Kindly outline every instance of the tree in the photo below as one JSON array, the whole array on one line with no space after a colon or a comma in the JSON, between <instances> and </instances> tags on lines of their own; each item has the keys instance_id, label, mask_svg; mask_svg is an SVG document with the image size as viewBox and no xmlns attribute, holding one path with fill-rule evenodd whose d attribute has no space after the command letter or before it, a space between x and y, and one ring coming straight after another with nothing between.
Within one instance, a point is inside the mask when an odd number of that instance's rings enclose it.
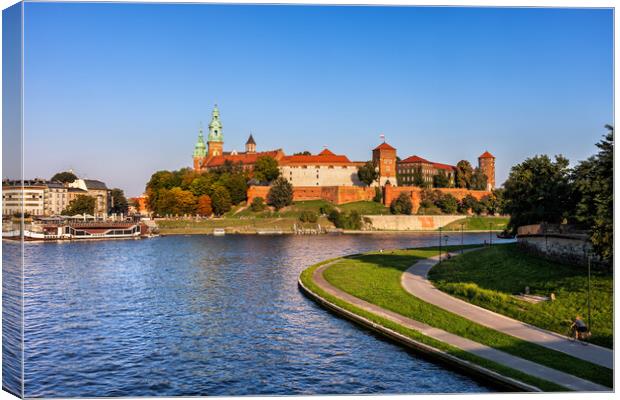
<instances>
[{"instance_id":1,"label":"tree","mask_svg":"<svg viewBox=\"0 0 620 400\"><path fill-rule=\"evenodd\" d=\"M211 187L214 182L216 177L212 173L206 172L193 179L193 180L189 186L189 190L196 196L200 196L211 193Z\"/></svg>"},{"instance_id":2,"label":"tree","mask_svg":"<svg viewBox=\"0 0 620 400\"><path fill-rule=\"evenodd\" d=\"M381 188L377 186L376 188L375 186L375 196L374 194L373 200L374 202L381 203L383 198L383 194Z\"/></svg>"},{"instance_id":3,"label":"tree","mask_svg":"<svg viewBox=\"0 0 620 400\"><path fill-rule=\"evenodd\" d=\"M497 190L492 190L491 194L483 197L480 202L486 211L489 215L494 215L501 212L502 202L502 189L495 189Z\"/></svg>"},{"instance_id":4,"label":"tree","mask_svg":"<svg viewBox=\"0 0 620 400\"><path fill-rule=\"evenodd\" d=\"M268 193L267 200L270 205L274 206L276 210L289 205L292 204L293 196L293 187L286 179L282 178L277 178L273 183Z\"/></svg>"},{"instance_id":5,"label":"tree","mask_svg":"<svg viewBox=\"0 0 620 400\"><path fill-rule=\"evenodd\" d=\"M198 197L198 199L196 209L196 213L201 216L210 216L213 212L211 198L207 195L205 194Z\"/></svg>"},{"instance_id":6,"label":"tree","mask_svg":"<svg viewBox=\"0 0 620 400\"><path fill-rule=\"evenodd\" d=\"M188 190L184 190L179 187L175 187L169 190L169 195L172 197L171 206L167 213L178 215L183 215L187 214L194 215L196 211L197 198Z\"/></svg>"},{"instance_id":7,"label":"tree","mask_svg":"<svg viewBox=\"0 0 620 400\"><path fill-rule=\"evenodd\" d=\"M427 188L431 185L425 180L423 172L422 166L418 165L413 168L412 183L415 186L422 188Z\"/></svg>"},{"instance_id":8,"label":"tree","mask_svg":"<svg viewBox=\"0 0 620 400\"><path fill-rule=\"evenodd\" d=\"M477 207L478 200L470 194L467 194L459 203L458 208L458 212L464 214L465 214Z\"/></svg>"},{"instance_id":9,"label":"tree","mask_svg":"<svg viewBox=\"0 0 620 400\"><path fill-rule=\"evenodd\" d=\"M437 174L433 176L433 186L436 188L445 188L449 187L450 183L450 181L446 173L442 170L440 170Z\"/></svg>"},{"instance_id":10,"label":"tree","mask_svg":"<svg viewBox=\"0 0 620 400\"><path fill-rule=\"evenodd\" d=\"M510 174L504 185L505 212L511 215L508 227L514 234L519 226L544 222L551 223L560 223L571 214L573 210L571 196L571 187L569 183L569 161L560 155L556 156L554 163L546 154L527 159L523 162L512 167Z\"/></svg>"},{"instance_id":11,"label":"tree","mask_svg":"<svg viewBox=\"0 0 620 400\"><path fill-rule=\"evenodd\" d=\"M392 214L411 214L413 208L410 194L405 192L401 192L398 197L391 202L390 206L390 210Z\"/></svg>"},{"instance_id":12,"label":"tree","mask_svg":"<svg viewBox=\"0 0 620 400\"><path fill-rule=\"evenodd\" d=\"M223 174L220 178L220 182L229 192L232 203L236 205L247 199L247 184L246 179L244 175L240 173L235 173L231 174Z\"/></svg>"},{"instance_id":13,"label":"tree","mask_svg":"<svg viewBox=\"0 0 620 400\"><path fill-rule=\"evenodd\" d=\"M457 163L456 167L455 180L455 186L458 188L465 188L469 189L471 186L473 171L471 164L467 160L462 160Z\"/></svg>"},{"instance_id":14,"label":"tree","mask_svg":"<svg viewBox=\"0 0 620 400\"><path fill-rule=\"evenodd\" d=\"M458 202L456 198L452 195L448 193L444 194L442 193L435 203L435 204L443 213L448 214L456 214L458 207Z\"/></svg>"},{"instance_id":15,"label":"tree","mask_svg":"<svg viewBox=\"0 0 620 400\"><path fill-rule=\"evenodd\" d=\"M311 152L310 152L306 150L307 151L297 152L292 155L298 156L299 155L311 155Z\"/></svg>"},{"instance_id":16,"label":"tree","mask_svg":"<svg viewBox=\"0 0 620 400\"><path fill-rule=\"evenodd\" d=\"M51 181L55 181L63 183L71 183L78 179L78 177L73 173L69 171L63 171L65 172L60 172L55 174L51 179Z\"/></svg>"},{"instance_id":17,"label":"tree","mask_svg":"<svg viewBox=\"0 0 620 400\"><path fill-rule=\"evenodd\" d=\"M379 178L379 173L376 164L372 161L368 161L362 166L358 167L357 175L360 181L368 186L369 186Z\"/></svg>"},{"instance_id":18,"label":"tree","mask_svg":"<svg viewBox=\"0 0 620 400\"><path fill-rule=\"evenodd\" d=\"M213 211L215 215L220 216L229 211L232 205L230 195L225 187L219 185L215 185L212 191L211 199Z\"/></svg>"},{"instance_id":19,"label":"tree","mask_svg":"<svg viewBox=\"0 0 620 400\"><path fill-rule=\"evenodd\" d=\"M94 214L96 199L93 197L85 195L79 195L70 202L66 209L62 211L61 215L69 215L69 216L85 214Z\"/></svg>"},{"instance_id":20,"label":"tree","mask_svg":"<svg viewBox=\"0 0 620 400\"><path fill-rule=\"evenodd\" d=\"M250 205L250 207L251 211L255 212L259 212L264 210L266 206L262 197L255 197L252 201Z\"/></svg>"},{"instance_id":21,"label":"tree","mask_svg":"<svg viewBox=\"0 0 620 400\"><path fill-rule=\"evenodd\" d=\"M572 172L574 204L574 217L576 221L590 230L591 240L595 251L604 261L611 261L613 257L613 163L614 129L611 125L606 125L607 133L601 141L595 145L600 149L596 156L591 157L587 160L579 163Z\"/></svg>"},{"instance_id":22,"label":"tree","mask_svg":"<svg viewBox=\"0 0 620 400\"><path fill-rule=\"evenodd\" d=\"M309 210L303 210L300 214L299 218L300 222L309 223L316 223L318 220L318 215L315 211Z\"/></svg>"},{"instance_id":23,"label":"tree","mask_svg":"<svg viewBox=\"0 0 620 400\"><path fill-rule=\"evenodd\" d=\"M487 186L487 177L482 170L478 167L476 167L473 172L470 185L471 185L471 189L478 190L486 190Z\"/></svg>"},{"instance_id":24,"label":"tree","mask_svg":"<svg viewBox=\"0 0 620 400\"><path fill-rule=\"evenodd\" d=\"M112 200L112 206L109 213L123 214L127 214L129 205L123 190L118 188L115 188L110 191L110 193Z\"/></svg>"},{"instance_id":25,"label":"tree","mask_svg":"<svg viewBox=\"0 0 620 400\"><path fill-rule=\"evenodd\" d=\"M270 183L276 179L277 179L280 174L280 171L278 167L278 162L273 157L267 156L262 156L257 159L253 172L253 177L261 182L266 182Z\"/></svg>"}]
</instances>

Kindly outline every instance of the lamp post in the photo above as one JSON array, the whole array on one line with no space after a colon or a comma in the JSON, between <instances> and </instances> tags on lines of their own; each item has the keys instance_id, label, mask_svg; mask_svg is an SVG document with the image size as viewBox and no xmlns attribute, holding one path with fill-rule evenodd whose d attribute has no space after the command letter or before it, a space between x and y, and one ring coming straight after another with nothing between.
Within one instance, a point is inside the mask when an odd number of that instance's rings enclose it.
<instances>
[{"instance_id":1,"label":"lamp post","mask_svg":"<svg viewBox=\"0 0 620 400\"><path fill-rule=\"evenodd\" d=\"M588 252L588 292L587 296L588 318L588 325L590 332L592 331L591 314L591 256Z\"/></svg>"},{"instance_id":2,"label":"lamp post","mask_svg":"<svg viewBox=\"0 0 620 400\"><path fill-rule=\"evenodd\" d=\"M441 247L442 237L442 227L439 227L439 262L441 262L442 251Z\"/></svg>"},{"instance_id":3,"label":"lamp post","mask_svg":"<svg viewBox=\"0 0 620 400\"><path fill-rule=\"evenodd\" d=\"M460 223L461 229L461 254L463 254L464 248L464 222L462 222Z\"/></svg>"},{"instance_id":4,"label":"lamp post","mask_svg":"<svg viewBox=\"0 0 620 400\"><path fill-rule=\"evenodd\" d=\"M493 223L491 222L489 226L490 226L489 231L489 238L490 238L489 242L489 246L492 246L492 231Z\"/></svg>"}]
</instances>

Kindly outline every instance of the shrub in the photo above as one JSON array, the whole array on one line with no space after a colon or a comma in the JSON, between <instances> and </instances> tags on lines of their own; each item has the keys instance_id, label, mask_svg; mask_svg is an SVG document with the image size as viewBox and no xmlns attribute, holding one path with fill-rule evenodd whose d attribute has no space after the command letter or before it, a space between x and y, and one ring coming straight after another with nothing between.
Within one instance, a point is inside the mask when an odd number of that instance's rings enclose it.
<instances>
[{"instance_id":1,"label":"shrub","mask_svg":"<svg viewBox=\"0 0 620 400\"><path fill-rule=\"evenodd\" d=\"M436 201L435 206L439 208L443 213L448 214L456 214L458 207L458 202L456 198L450 194L442 194L440 198Z\"/></svg>"},{"instance_id":2,"label":"shrub","mask_svg":"<svg viewBox=\"0 0 620 400\"><path fill-rule=\"evenodd\" d=\"M381 204L383 197L382 191L380 187L375 187L375 194L373 198L373 201Z\"/></svg>"},{"instance_id":3,"label":"shrub","mask_svg":"<svg viewBox=\"0 0 620 400\"><path fill-rule=\"evenodd\" d=\"M462 214L468 213L470 209L474 209L475 204L479 202L471 195L469 194L463 198L459 203L458 209L459 213L464 213Z\"/></svg>"},{"instance_id":4,"label":"shrub","mask_svg":"<svg viewBox=\"0 0 620 400\"><path fill-rule=\"evenodd\" d=\"M317 213L311 210L305 210L300 213L299 220L302 222L315 223L318 221L318 217Z\"/></svg>"},{"instance_id":5,"label":"shrub","mask_svg":"<svg viewBox=\"0 0 620 400\"><path fill-rule=\"evenodd\" d=\"M349 213L345 212L341 213L334 208L328 215L328 220L332 222L337 228L344 229L357 230L361 229L362 225L362 217L358 212L354 210Z\"/></svg>"},{"instance_id":6,"label":"shrub","mask_svg":"<svg viewBox=\"0 0 620 400\"><path fill-rule=\"evenodd\" d=\"M250 210L253 212L259 212L264 210L266 206L262 197L255 197L252 201L250 205Z\"/></svg>"},{"instance_id":7,"label":"shrub","mask_svg":"<svg viewBox=\"0 0 620 400\"><path fill-rule=\"evenodd\" d=\"M431 204L427 206L420 206L417 213L419 215L438 215L442 214L442 210L436 206L432 204Z\"/></svg>"},{"instance_id":8,"label":"shrub","mask_svg":"<svg viewBox=\"0 0 620 400\"><path fill-rule=\"evenodd\" d=\"M325 204L327 205L321 205L319 209L319 213L322 215L328 215L333 211L336 209L330 204Z\"/></svg>"},{"instance_id":9,"label":"shrub","mask_svg":"<svg viewBox=\"0 0 620 400\"><path fill-rule=\"evenodd\" d=\"M391 202L390 206L390 210L392 214L411 214L412 210L412 203L411 198L409 194L403 192L395 199Z\"/></svg>"},{"instance_id":10,"label":"shrub","mask_svg":"<svg viewBox=\"0 0 620 400\"><path fill-rule=\"evenodd\" d=\"M279 178L275 180L268 193L267 199L269 204L275 207L276 211L280 209L291 204L293 200L293 188L291 184L285 178Z\"/></svg>"}]
</instances>

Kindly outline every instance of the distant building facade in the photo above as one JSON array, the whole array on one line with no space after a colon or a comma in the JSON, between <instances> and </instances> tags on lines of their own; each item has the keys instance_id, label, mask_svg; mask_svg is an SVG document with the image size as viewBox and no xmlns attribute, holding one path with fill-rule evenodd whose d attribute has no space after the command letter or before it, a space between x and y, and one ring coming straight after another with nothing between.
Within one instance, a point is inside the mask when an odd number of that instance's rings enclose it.
<instances>
[{"instance_id":1,"label":"distant building facade","mask_svg":"<svg viewBox=\"0 0 620 400\"><path fill-rule=\"evenodd\" d=\"M46 211L45 204L45 193L47 189L46 181L37 179L35 180L4 180L2 187L2 201L3 215L12 215L24 213L34 216L44 216Z\"/></svg>"},{"instance_id":2,"label":"distant building facade","mask_svg":"<svg viewBox=\"0 0 620 400\"><path fill-rule=\"evenodd\" d=\"M49 216L52 215L60 215L64 209L68 206L69 202L69 198L68 189L63 183L59 182L46 182L46 189L44 197L45 209L45 215Z\"/></svg>"},{"instance_id":3,"label":"distant building facade","mask_svg":"<svg viewBox=\"0 0 620 400\"><path fill-rule=\"evenodd\" d=\"M105 183L98 180L82 179L78 179L67 185L71 188L76 188L85 191L87 195L96 198L94 214L97 217L103 217L107 215L112 206L112 201L110 193Z\"/></svg>"}]
</instances>

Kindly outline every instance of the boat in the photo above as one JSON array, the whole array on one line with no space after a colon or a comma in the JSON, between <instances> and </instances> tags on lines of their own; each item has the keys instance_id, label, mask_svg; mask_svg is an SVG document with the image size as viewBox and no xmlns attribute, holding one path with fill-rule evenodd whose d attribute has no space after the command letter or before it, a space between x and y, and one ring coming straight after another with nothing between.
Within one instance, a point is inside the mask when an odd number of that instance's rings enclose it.
<instances>
[{"instance_id":1,"label":"boat","mask_svg":"<svg viewBox=\"0 0 620 400\"><path fill-rule=\"evenodd\" d=\"M225 229L221 228L214 228L213 233L214 236L224 236L225 234Z\"/></svg>"}]
</instances>

